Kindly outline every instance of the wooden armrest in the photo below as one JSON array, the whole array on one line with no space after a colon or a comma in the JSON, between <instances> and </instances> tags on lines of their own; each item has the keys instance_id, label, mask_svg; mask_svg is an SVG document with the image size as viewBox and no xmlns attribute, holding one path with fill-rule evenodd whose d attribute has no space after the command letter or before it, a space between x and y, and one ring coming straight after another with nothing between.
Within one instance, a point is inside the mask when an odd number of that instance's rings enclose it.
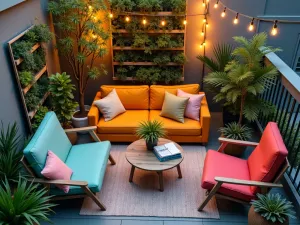
<instances>
[{"instance_id":1,"label":"wooden armrest","mask_svg":"<svg viewBox=\"0 0 300 225\"><path fill-rule=\"evenodd\" d=\"M231 144L240 145L247 146L251 146L255 147L260 143L254 142L244 141L231 139L219 137L219 139L218 140L223 143Z\"/></svg>"},{"instance_id":2,"label":"wooden armrest","mask_svg":"<svg viewBox=\"0 0 300 225\"><path fill-rule=\"evenodd\" d=\"M236 179L221 177L215 177L215 181L223 183L233 184L242 185L254 186L261 187L271 187L269 188L278 187L283 187L283 185L281 184L271 183L255 181L244 180Z\"/></svg>"},{"instance_id":3,"label":"wooden armrest","mask_svg":"<svg viewBox=\"0 0 300 225\"><path fill-rule=\"evenodd\" d=\"M65 129L65 132L68 133L75 133L83 131L93 131L97 129L97 126L88 126L90 127L75 128L69 129Z\"/></svg>"},{"instance_id":4,"label":"wooden armrest","mask_svg":"<svg viewBox=\"0 0 300 225\"><path fill-rule=\"evenodd\" d=\"M50 180L35 178L31 179L27 179L30 181L35 183L46 184L51 184L62 185L79 186L86 186L89 184L85 181L81 181L65 180Z\"/></svg>"}]
</instances>

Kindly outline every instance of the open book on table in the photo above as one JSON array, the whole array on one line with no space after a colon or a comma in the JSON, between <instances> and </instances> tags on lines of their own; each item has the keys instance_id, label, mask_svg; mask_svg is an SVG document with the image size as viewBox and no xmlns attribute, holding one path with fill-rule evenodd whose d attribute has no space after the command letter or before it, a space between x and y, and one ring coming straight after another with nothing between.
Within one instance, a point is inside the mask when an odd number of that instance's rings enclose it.
<instances>
[{"instance_id":1,"label":"open book on table","mask_svg":"<svg viewBox=\"0 0 300 225\"><path fill-rule=\"evenodd\" d=\"M176 146L174 142L171 142L163 145L157 146L154 147L154 152L157 157L160 161L164 161L174 159L181 158L181 152Z\"/></svg>"}]
</instances>

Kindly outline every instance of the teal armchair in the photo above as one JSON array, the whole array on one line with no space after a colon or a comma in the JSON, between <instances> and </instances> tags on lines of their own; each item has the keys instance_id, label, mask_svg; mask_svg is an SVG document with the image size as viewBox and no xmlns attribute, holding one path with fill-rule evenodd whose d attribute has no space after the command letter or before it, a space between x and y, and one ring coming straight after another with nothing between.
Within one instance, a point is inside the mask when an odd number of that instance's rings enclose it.
<instances>
[{"instance_id":1,"label":"teal armchair","mask_svg":"<svg viewBox=\"0 0 300 225\"><path fill-rule=\"evenodd\" d=\"M33 177L32 181L35 182L40 183L46 186L50 195L54 195L53 200L58 200L72 198L79 198L87 196L91 198L100 208L101 210L105 210L105 207L96 196L95 193L100 191L102 186L108 160L114 165L115 161L110 154L111 145L109 141L103 141L102 143L94 132L96 127L77 128L73 129L63 130L54 112L48 112L34 135L24 150L24 156L21 161L26 169ZM46 180L41 174L46 162L47 154L48 150L53 151L67 166L73 170L73 173L70 180ZM97 142L76 145L72 145L67 136L66 133L78 132L81 131L88 131L92 137ZM54 184L60 184L69 185L70 189L68 194L66 194L61 190L55 187Z\"/></svg>"}]
</instances>

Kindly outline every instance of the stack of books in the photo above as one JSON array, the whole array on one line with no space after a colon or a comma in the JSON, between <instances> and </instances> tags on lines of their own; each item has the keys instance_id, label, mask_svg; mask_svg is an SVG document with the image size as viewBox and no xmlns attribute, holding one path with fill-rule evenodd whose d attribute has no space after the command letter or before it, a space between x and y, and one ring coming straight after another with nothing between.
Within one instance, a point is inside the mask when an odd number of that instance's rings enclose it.
<instances>
[{"instance_id":1,"label":"stack of books","mask_svg":"<svg viewBox=\"0 0 300 225\"><path fill-rule=\"evenodd\" d=\"M158 160L162 162L175 159L182 158L181 152L176 146L173 142L168 143L163 145L157 146L154 147L154 153L158 159Z\"/></svg>"}]
</instances>

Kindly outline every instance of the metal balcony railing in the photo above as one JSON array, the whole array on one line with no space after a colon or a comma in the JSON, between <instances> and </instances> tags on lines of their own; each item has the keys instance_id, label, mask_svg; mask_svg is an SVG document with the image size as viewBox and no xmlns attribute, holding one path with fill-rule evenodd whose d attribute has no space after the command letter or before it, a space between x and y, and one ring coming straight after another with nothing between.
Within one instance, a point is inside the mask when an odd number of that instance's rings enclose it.
<instances>
[{"instance_id":1,"label":"metal balcony railing","mask_svg":"<svg viewBox=\"0 0 300 225\"><path fill-rule=\"evenodd\" d=\"M273 121L277 122L285 143L289 152L288 158L291 165L285 175L285 177L293 190L294 193L298 199L300 195L300 77L274 53L270 53L265 58L265 63L268 64L270 63L277 67L280 74L275 84L260 97L274 105L274 112L267 116L260 115L257 122L260 129L263 130L269 121Z\"/></svg>"}]
</instances>

